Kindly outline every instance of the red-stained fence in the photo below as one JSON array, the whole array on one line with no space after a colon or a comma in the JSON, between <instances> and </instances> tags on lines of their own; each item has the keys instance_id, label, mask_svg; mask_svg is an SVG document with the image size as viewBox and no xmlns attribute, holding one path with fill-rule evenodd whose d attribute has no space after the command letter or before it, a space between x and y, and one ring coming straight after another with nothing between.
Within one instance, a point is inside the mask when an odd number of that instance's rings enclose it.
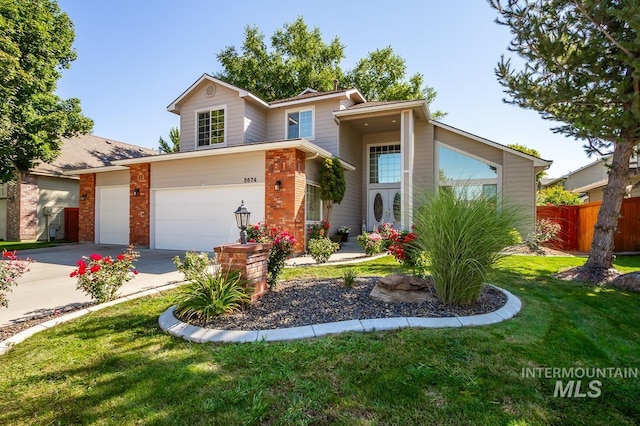
<instances>
[{"instance_id":1,"label":"red-stained fence","mask_svg":"<svg viewBox=\"0 0 640 426\"><path fill-rule=\"evenodd\" d=\"M552 248L567 251L589 252L591 246L595 225L601 202L596 202L575 206L537 206L537 219L546 218L560 224L561 228L560 234L557 239L547 244ZM629 251L640 251L640 197L624 199L621 209L621 215L618 225L618 231L614 239L614 250L618 252Z\"/></svg>"}]
</instances>

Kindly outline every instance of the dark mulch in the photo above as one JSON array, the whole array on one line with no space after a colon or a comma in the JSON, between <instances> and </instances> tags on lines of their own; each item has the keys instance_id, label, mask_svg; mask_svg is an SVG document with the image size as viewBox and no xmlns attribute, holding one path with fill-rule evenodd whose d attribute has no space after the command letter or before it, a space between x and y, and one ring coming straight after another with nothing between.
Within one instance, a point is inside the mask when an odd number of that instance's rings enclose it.
<instances>
[{"instance_id":1,"label":"dark mulch","mask_svg":"<svg viewBox=\"0 0 640 426\"><path fill-rule=\"evenodd\" d=\"M444 304L435 297L426 302L384 302L371 298L369 294L379 278L357 279L352 288L344 287L341 279L311 280L295 280L279 283L276 289L271 290L253 304L238 312L206 323L192 323L196 325L220 329L248 330L281 328L356 319L402 317L447 317L480 314L494 311L506 304L506 296L501 292L491 287L485 286L478 301L469 305L457 307ZM62 310L56 310L18 322L0 328L0 342L26 329L60 316L93 305L89 304L69 306ZM435 295L435 291L432 286L430 291Z\"/></svg>"},{"instance_id":2,"label":"dark mulch","mask_svg":"<svg viewBox=\"0 0 640 426\"><path fill-rule=\"evenodd\" d=\"M484 286L480 299L473 304L457 307L444 304L435 298L430 301L416 302L384 302L371 298L369 295L379 278L357 279L352 288L344 287L342 279L306 280L294 280L280 283L277 288L270 291L253 304L234 314L216 318L208 322L191 324L217 329L250 330L292 327L347 320L398 317L447 317L480 314L494 311L506 304L506 296L500 291L488 286ZM435 292L432 285L430 291Z\"/></svg>"}]
</instances>

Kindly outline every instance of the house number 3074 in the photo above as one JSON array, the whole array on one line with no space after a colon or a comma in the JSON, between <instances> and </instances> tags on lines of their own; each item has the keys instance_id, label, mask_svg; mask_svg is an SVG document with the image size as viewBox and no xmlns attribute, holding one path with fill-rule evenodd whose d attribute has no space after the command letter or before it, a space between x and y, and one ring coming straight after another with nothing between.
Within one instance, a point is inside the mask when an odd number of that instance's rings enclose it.
<instances>
[{"instance_id":1,"label":"house number 3074","mask_svg":"<svg viewBox=\"0 0 640 426\"><path fill-rule=\"evenodd\" d=\"M255 177L245 177L244 179L244 183L255 183L257 182L257 178Z\"/></svg>"}]
</instances>

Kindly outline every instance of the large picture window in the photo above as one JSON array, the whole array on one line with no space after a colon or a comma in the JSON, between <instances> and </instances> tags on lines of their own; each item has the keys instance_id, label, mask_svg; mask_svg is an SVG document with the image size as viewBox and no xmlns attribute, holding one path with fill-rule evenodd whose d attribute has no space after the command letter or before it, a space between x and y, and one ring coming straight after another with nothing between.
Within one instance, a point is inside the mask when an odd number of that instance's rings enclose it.
<instances>
[{"instance_id":1,"label":"large picture window","mask_svg":"<svg viewBox=\"0 0 640 426\"><path fill-rule=\"evenodd\" d=\"M287 112L287 131L286 139L296 139L301 138L312 139L314 138L313 119L313 112L312 108L307 110L293 111Z\"/></svg>"},{"instance_id":2,"label":"large picture window","mask_svg":"<svg viewBox=\"0 0 640 426\"><path fill-rule=\"evenodd\" d=\"M225 108L220 108L207 111L201 111L197 113L197 147L203 147L212 145L223 144L226 142L225 123Z\"/></svg>"},{"instance_id":3,"label":"large picture window","mask_svg":"<svg viewBox=\"0 0 640 426\"><path fill-rule=\"evenodd\" d=\"M400 144L393 144L395 145L369 146L369 183L399 183L401 180L401 157Z\"/></svg>"},{"instance_id":4,"label":"large picture window","mask_svg":"<svg viewBox=\"0 0 640 426\"><path fill-rule=\"evenodd\" d=\"M439 167L439 186L445 189L452 190L464 195L469 198L473 198L482 195L488 197L495 197L498 192L498 174L500 166L492 164L450 148L440 144L438 149Z\"/></svg>"},{"instance_id":5,"label":"large picture window","mask_svg":"<svg viewBox=\"0 0 640 426\"><path fill-rule=\"evenodd\" d=\"M320 190L319 186L311 184L306 184L306 221L320 221L322 218L322 205L320 197Z\"/></svg>"}]
</instances>

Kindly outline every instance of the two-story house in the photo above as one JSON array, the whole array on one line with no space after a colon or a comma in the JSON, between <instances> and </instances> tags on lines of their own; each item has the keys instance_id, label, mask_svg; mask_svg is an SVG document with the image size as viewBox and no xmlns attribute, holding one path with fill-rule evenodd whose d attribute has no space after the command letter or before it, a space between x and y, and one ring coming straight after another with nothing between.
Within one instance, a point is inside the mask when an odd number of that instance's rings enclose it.
<instances>
[{"instance_id":1,"label":"two-story house","mask_svg":"<svg viewBox=\"0 0 640 426\"><path fill-rule=\"evenodd\" d=\"M205 74L168 106L168 111L180 115L181 152L112 162L114 166L73 172L80 176L80 240L100 243L131 244L161 249L210 250L215 246L238 240L238 234L233 213L242 201L251 212L251 223L261 221L290 230L297 239L297 251L303 251L306 224L323 219L323 206L319 197L318 176L322 161L333 156L339 157L345 171L346 194L342 204L334 206L331 229L346 225L358 233L364 228L370 230L384 222L407 229L412 225L412 209L420 193L443 186L454 187L462 184L484 194L499 194L522 206L528 217L529 227L533 226L535 215L535 175L551 163L432 120L425 100L368 103L357 89L344 89L321 93L309 89L297 96L268 103L246 91Z\"/></svg>"}]
</instances>

